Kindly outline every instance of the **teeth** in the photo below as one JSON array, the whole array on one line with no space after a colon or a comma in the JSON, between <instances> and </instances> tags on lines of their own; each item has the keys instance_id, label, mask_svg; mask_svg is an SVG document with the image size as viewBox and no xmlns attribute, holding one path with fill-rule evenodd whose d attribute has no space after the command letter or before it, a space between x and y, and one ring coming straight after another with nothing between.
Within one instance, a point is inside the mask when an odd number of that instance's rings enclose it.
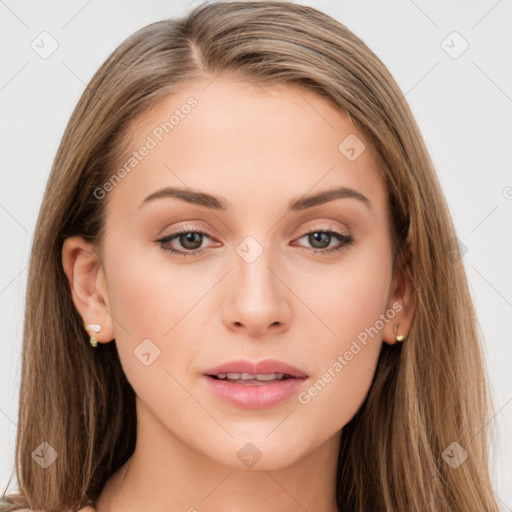
<instances>
[{"instance_id":1,"label":"teeth","mask_svg":"<svg viewBox=\"0 0 512 512\"><path fill-rule=\"evenodd\" d=\"M259 374L255 376L256 380L264 381L266 380L283 379L285 374L279 373L274 373L267 375Z\"/></svg>"},{"instance_id":2,"label":"teeth","mask_svg":"<svg viewBox=\"0 0 512 512\"><path fill-rule=\"evenodd\" d=\"M276 379L280 380L284 378L285 374L280 373L266 374L258 374L254 375L246 373L229 373L225 374L218 374L217 377L219 379L240 380L244 380L245 381L250 380L267 381L272 380L276 380Z\"/></svg>"}]
</instances>

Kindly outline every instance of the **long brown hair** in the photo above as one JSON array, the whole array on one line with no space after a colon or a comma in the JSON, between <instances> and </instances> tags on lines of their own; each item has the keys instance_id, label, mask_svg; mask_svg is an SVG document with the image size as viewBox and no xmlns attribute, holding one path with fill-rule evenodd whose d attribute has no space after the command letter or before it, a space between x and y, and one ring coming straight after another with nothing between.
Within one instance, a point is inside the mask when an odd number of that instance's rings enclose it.
<instances>
[{"instance_id":1,"label":"long brown hair","mask_svg":"<svg viewBox=\"0 0 512 512\"><path fill-rule=\"evenodd\" d=\"M374 380L363 405L342 431L337 478L337 498L342 511L498 511L489 476L487 420L493 408L486 378L480 337L450 214L421 134L400 89L379 58L344 25L313 8L280 1L204 3L184 17L151 23L128 38L110 55L90 81L71 116L54 161L36 227L31 256L26 301L16 458L19 494L3 497L8 510L26 507L48 511L77 510L98 497L106 481L134 452L136 434L134 392L124 376L114 342L92 349L73 302L61 262L63 239L77 234L99 244L103 233L106 200L97 200L93 191L107 181L119 164L129 123L165 96L196 78L213 78L222 73L256 84L284 83L314 91L345 111L374 151L388 190L395 257L409 252L408 269L414 284L415 317L407 339L401 347L383 344ZM59 454L56 462L44 470L33 460L32 453L45 441ZM456 469L446 462L443 454L456 441L469 455Z\"/></svg>"}]
</instances>

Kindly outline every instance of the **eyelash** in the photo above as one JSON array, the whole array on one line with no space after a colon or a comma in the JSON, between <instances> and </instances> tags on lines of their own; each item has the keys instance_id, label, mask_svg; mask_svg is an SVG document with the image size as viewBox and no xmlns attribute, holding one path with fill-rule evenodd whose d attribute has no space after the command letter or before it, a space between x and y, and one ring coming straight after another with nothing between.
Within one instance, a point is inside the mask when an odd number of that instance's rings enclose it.
<instances>
[{"instance_id":1,"label":"eyelash","mask_svg":"<svg viewBox=\"0 0 512 512\"><path fill-rule=\"evenodd\" d=\"M206 249L202 249L183 251L177 250L171 247L166 247L165 244L176 238L181 234L186 233L195 233L208 236L206 237L213 239L214 237L207 232L195 229L185 225L180 227L170 234L156 240L160 245L163 250L185 257L190 256L195 256L200 254ZM325 233L335 237L341 242L343 242L341 246L324 249L313 249L314 253L326 254L342 250L354 242L353 238L337 231L332 225L326 228L313 228L302 233L298 239L302 238L307 235L315 233Z\"/></svg>"}]
</instances>

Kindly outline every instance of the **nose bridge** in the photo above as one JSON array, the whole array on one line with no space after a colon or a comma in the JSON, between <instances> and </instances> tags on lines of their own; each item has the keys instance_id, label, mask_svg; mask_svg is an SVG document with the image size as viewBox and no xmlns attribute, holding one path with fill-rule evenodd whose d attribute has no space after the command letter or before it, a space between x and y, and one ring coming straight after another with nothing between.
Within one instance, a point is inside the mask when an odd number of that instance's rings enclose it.
<instances>
[{"instance_id":1,"label":"nose bridge","mask_svg":"<svg viewBox=\"0 0 512 512\"><path fill-rule=\"evenodd\" d=\"M235 261L236 275L241 293L247 292L256 299L258 296L271 294L273 295L279 290L276 290L275 275L270 271L275 265L275 258L273 258L270 237L247 235L236 248L237 257ZM268 301L271 297L267 296Z\"/></svg>"},{"instance_id":2,"label":"nose bridge","mask_svg":"<svg viewBox=\"0 0 512 512\"><path fill-rule=\"evenodd\" d=\"M248 235L236 248L236 254L234 260L234 276L235 282L232 288L228 318L230 322L244 325L253 333L262 331L276 323L281 324L287 323L286 311L288 311L285 294L286 288L278 277L279 271L275 269L279 267L278 256L272 251L270 237L264 236L259 237Z\"/></svg>"}]
</instances>

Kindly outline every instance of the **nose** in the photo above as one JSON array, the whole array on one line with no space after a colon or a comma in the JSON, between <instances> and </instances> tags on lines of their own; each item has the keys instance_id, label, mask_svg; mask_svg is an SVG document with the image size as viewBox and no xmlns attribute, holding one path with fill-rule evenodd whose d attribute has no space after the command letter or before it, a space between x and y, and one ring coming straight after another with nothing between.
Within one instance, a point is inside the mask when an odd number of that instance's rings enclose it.
<instances>
[{"instance_id":1,"label":"nose","mask_svg":"<svg viewBox=\"0 0 512 512\"><path fill-rule=\"evenodd\" d=\"M224 303L223 320L230 330L245 331L247 335L255 337L281 333L289 327L291 312L290 300L293 294L285 283L287 281L283 271L277 264L277 259L272 257L270 249L266 249L253 261L247 260L237 254L233 257L235 267L231 273L229 284L229 296Z\"/></svg>"}]
</instances>

